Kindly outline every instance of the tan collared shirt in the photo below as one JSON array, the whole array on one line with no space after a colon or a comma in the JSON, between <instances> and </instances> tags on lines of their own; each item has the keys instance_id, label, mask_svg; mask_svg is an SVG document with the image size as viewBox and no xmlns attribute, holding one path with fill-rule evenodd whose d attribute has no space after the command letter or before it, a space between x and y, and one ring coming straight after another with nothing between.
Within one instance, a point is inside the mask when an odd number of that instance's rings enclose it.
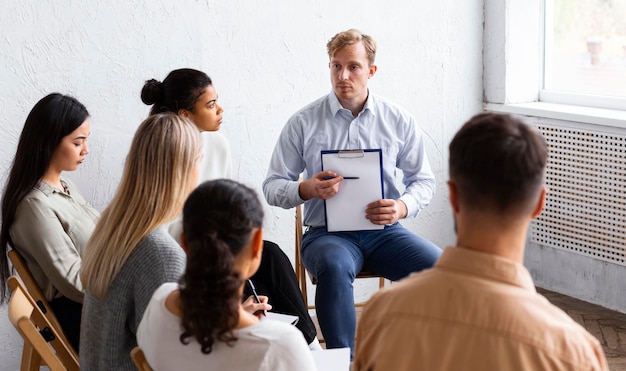
<instances>
[{"instance_id":1,"label":"tan collared shirt","mask_svg":"<svg viewBox=\"0 0 626 371\"><path fill-rule=\"evenodd\" d=\"M62 179L70 192L66 193L44 182L39 182L27 196L18 205L15 221L10 228L10 235L15 248L23 255L27 265L47 300L63 296L77 302L83 302L83 289L79 276L82 253L100 214L86 202L72 182L66 179Z\"/></svg>"},{"instance_id":2,"label":"tan collared shirt","mask_svg":"<svg viewBox=\"0 0 626 371\"><path fill-rule=\"evenodd\" d=\"M530 274L524 266L507 259L462 248L447 248L433 268L416 274L375 294L365 308L358 324L354 370L591 370L609 370L599 341L562 311L536 292Z\"/></svg>"}]
</instances>

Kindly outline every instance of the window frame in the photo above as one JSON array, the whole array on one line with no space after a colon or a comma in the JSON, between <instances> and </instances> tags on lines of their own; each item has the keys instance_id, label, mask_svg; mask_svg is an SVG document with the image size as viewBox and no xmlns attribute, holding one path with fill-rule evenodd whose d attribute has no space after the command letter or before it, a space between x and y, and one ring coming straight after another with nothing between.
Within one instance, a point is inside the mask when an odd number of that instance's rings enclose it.
<instances>
[{"instance_id":1,"label":"window frame","mask_svg":"<svg viewBox=\"0 0 626 371\"><path fill-rule=\"evenodd\" d=\"M589 107L595 96L582 96L573 93L555 94L551 91L543 89L545 42L545 16L546 0L535 1L521 0L484 0L483 67L484 107L487 110L585 123L621 127L626 127L626 108L619 99L613 100L600 97L605 103L613 101L613 104L601 104L595 107Z\"/></svg>"},{"instance_id":2,"label":"window frame","mask_svg":"<svg viewBox=\"0 0 626 371\"><path fill-rule=\"evenodd\" d=\"M626 97L621 97L607 96L592 94L577 93L552 89L545 89L546 81L549 80L551 72L546 66L550 65L551 55L547 52L551 50L552 40L552 22L554 11L553 0L543 0L542 17L542 54L543 54L541 67L542 71L542 77L539 90L538 101L542 102L553 103L577 106L584 106L603 109L626 111Z\"/></svg>"}]
</instances>

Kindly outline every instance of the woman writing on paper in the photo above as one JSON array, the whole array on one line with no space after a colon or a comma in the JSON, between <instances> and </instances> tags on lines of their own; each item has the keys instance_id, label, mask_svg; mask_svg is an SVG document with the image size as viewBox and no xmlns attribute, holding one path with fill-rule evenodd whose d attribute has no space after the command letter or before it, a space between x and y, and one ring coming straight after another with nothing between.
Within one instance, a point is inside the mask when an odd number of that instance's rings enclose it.
<instances>
[{"instance_id":1,"label":"woman writing on paper","mask_svg":"<svg viewBox=\"0 0 626 371\"><path fill-rule=\"evenodd\" d=\"M138 328L137 340L149 363L156 370L184 369L189 370L236 370L243 371L272 370L315 370L312 356L301 333L291 325L269 319L261 320L243 308L241 299L246 279L253 275L260 265L263 246L262 235L263 208L257 196L253 190L231 180L221 179L202 183L188 198L183 211L183 224L182 245L188 255L185 272L179 283L166 283L156 290Z\"/></svg>"}]
</instances>

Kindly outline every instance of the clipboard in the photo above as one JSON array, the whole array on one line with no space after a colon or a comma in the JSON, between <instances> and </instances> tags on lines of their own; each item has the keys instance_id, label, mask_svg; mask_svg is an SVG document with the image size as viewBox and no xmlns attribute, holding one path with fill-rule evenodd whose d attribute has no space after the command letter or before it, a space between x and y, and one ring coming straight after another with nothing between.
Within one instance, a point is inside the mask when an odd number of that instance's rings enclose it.
<instances>
[{"instance_id":1,"label":"clipboard","mask_svg":"<svg viewBox=\"0 0 626 371\"><path fill-rule=\"evenodd\" d=\"M362 149L358 150L321 150L322 171L330 170L346 178L339 185L339 192L333 197L324 201L327 232L370 230L384 229L384 225L375 225L365 218L365 209L369 203L382 199L384 194L383 182L382 149Z\"/></svg>"}]
</instances>

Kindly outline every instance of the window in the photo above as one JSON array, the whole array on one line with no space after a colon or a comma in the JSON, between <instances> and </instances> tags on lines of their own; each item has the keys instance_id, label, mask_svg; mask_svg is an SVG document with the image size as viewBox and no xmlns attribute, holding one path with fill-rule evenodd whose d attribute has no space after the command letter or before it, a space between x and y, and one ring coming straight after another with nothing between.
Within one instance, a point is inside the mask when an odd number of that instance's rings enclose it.
<instances>
[{"instance_id":1,"label":"window","mask_svg":"<svg viewBox=\"0 0 626 371\"><path fill-rule=\"evenodd\" d=\"M545 9L545 44L543 89L540 94L540 100L561 103L626 110L626 0L546 0Z\"/></svg>"}]
</instances>

